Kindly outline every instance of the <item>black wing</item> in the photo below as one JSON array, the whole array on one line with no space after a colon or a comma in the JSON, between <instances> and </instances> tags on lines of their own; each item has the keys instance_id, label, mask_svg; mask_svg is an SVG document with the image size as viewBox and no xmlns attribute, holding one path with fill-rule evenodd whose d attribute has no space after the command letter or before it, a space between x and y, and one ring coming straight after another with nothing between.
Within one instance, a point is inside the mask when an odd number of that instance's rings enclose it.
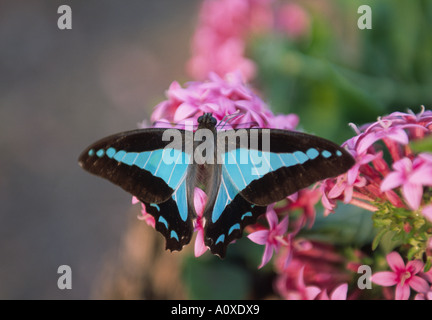
<instances>
[{"instance_id":1,"label":"black wing","mask_svg":"<svg viewBox=\"0 0 432 320\"><path fill-rule=\"evenodd\" d=\"M79 165L89 172L109 180L135 196L146 205L146 210L155 218L157 230L163 234L166 239L167 250L181 250L184 245L190 242L193 231L193 220L195 216L192 199L191 190L186 184L189 166L189 156L183 149L184 131L176 130L180 135L181 143L174 143L170 140L164 141L163 136L166 129L152 128L119 133L105 138L89 146L79 157Z\"/></svg>"}]
</instances>

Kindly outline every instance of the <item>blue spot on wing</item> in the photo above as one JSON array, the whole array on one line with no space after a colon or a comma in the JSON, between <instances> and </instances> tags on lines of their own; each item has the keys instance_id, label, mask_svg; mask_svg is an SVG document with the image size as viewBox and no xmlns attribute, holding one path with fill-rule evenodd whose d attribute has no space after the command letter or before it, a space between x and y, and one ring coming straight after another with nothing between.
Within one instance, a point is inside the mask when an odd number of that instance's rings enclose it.
<instances>
[{"instance_id":1,"label":"blue spot on wing","mask_svg":"<svg viewBox=\"0 0 432 320\"><path fill-rule=\"evenodd\" d=\"M323 152L321 153L324 158L328 158L331 157L332 154L330 152L326 150L323 150L325 151L321 151Z\"/></svg>"},{"instance_id":2,"label":"blue spot on wing","mask_svg":"<svg viewBox=\"0 0 432 320\"><path fill-rule=\"evenodd\" d=\"M284 166L287 167L293 166L298 164L298 162L296 158L295 158L293 154L289 153L280 153L279 155Z\"/></svg>"},{"instance_id":3,"label":"blue spot on wing","mask_svg":"<svg viewBox=\"0 0 432 320\"><path fill-rule=\"evenodd\" d=\"M116 151L114 148L111 147L106 150L106 155L110 158L111 158L115 155Z\"/></svg>"},{"instance_id":4,"label":"blue spot on wing","mask_svg":"<svg viewBox=\"0 0 432 320\"><path fill-rule=\"evenodd\" d=\"M213 223L217 221L227 205L232 201L239 191L236 187L232 182L227 171L225 165L222 168L222 176L217 197L213 208L212 217L212 221Z\"/></svg>"},{"instance_id":5,"label":"blue spot on wing","mask_svg":"<svg viewBox=\"0 0 432 320\"><path fill-rule=\"evenodd\" d=\"M135 159L134 164L135 165L140 168L143 169L148 160L150 156L151 152L142 152L140 153L139 153L137 158Z\"/></svg>"},{"instance_id":6,"label":"blue spot on wing","mask_svg":"<svg viewBox=\"0 0 432 320\"><path fill-rule=\"evenodd\" d=\"M179 184L183 178L186 172L188 167L189 159L190 158L188 154L181 152L178 151L177 159L179 160L172 164L171 170L169 170L169 176L167 173L167 179L164 179L165 181L171 188L176 189ZM187 160L185 161L182 160ZM168 167L167 170L168 172Z\"/></svg>"},{"instance_id":7,"label":"blue spot on wing","mask_svg":"<svg viewBox=\"0 0 432 320\"><path fill-rule=\"evenodd\" d=\"M306 153L309 159L313 160L314 159L317 157L318 157L319 153L315 148L310 148Z\"/></svg>"},{"instance_id":8,"label":"blue spot on wing","mask_svg":"<svg viewBox=\"0 0 432 320\"><path fill-rule=\"evenodd\" d=\"M152 203L149 205L156 208L158 212L160 212L160 208L159 205Z\"/></svg>"},{"instance_id":9,"label":"blue spot on wing","mask_svg":"<svg viewBox=\"0 0 432 320\"><path fill-rule=\"evenodd\" d=\"M304 153L300 151L297 151L293 153L293 156L297 159L298 163L302 164L309 160L308 156Z\"/></svg>"},{"instance_id":10,"label":"blue spot on wing","mask_svg":"<svg viewBox=\"0 0 432 320\"><path fill-rule=\"evenodd\" d=\"M165 218L164 218L161 216L159 216L158 222L160 222L164 224L165 226L167 230L168 228L168 223Z\"/></svg>"},{"instance_id":11,"label":"blue spot on wing","mask_svg":"<svg viewBox=\"0 0 432 320\"><path fill-rule=\"evenodd\" d=\"M105 153L104 149L99 149L96 153L96 154L98 157L102 157Z\"/></svg>"},{"instance_id":12,"label":"blue spot on wing","mask_svg":"<svg viewBox=\"0 0 432 320\"><path fill-rule=\"evenodd\" d=\"M223 234L219 236L215 243L215 244L219 244L217 243L222 242L223 243L225 239L225 235Z\"/></svg>"},{"instance_id":13,"label":"blue spot on wing","mask_svg":"<svg viewBox=\"0 0 432 320\"><path fill-rule=\"evenodd\" d=\"M172 230L170 234L171 239L172 238L175 238L178 242L179 240L179 238L177 233L173 230Z\"/></svg>"},{"instance_id":14,"label":"blue spot on wing","mask_svg":"<svg viewBox=\"0 0 432 320\"><path fill-rule=\"evenodd\" d=\"M246 213L242 215L241 220L242 220L246 217L251 217L252 215L252 213L250 212L246 212Z\"/></svg>"},{"instance_id":15,"label":"blue spot on wing","mask_svg":"<svg viewBox=\"0 0 432 320\"><path fill-rule=\"evenodd\" d=\"M185 221L187 220L188 214L187 195L186 180L184 177L182 182L178 188L173 194L172 198L176 203L182 220Z\"/></svg>"},{"instance_id":16,"label":"blue spot on wing","mask_svg":"<svg viewBox=\"0 0 432 320\"><path fill-rule=\"evenodd\" d=\"M246 181L241 171L239 162L236 161L235 155L233 152L229 152L225 154L225 167L231 179L237 188L237 189L242 190L246 187L248 183Z\"/></svg>"},{"instance_id":17,"label":"blue spot on wing","mask_svg":"<svg viewBox=\"0 0 432 320\"><path fill-rule=\"evenodd\" d=\"M121 150L117 152L113 157L116 161L121 162L126 153L126 151L122 150Z\"/></svg>"},{"instance_id":18,"label":"blue spot on wing","mask_svg":"<svg viewBox=\"0 0 432 320\"><path fill-rule=\"evenodd\" d=\"M238 229L239 231L240 229L240 224L238 223L234 224L229 230L228 235L230 235L233 231Z\"/></svg>"},{"instance_id":19,"label":"blue spot on wing","mask_svg":"<svg viewBox=\"0 0 432 320\"><path fill-rule=\"evenodd\" d=\"M155 150L151 151L151 153L147 162L144 166L143 169L144 169L148 171L154 175L158 168L162 160L163 149L157 149L159 150Z\"/></svg>"},{"instance_id":20,"label":"blue spot on wing","mask_svg":"<svg viewBox=\"0 0 432 320\"><path fill-rule=\"evenodd\" d=\"M135 160L138 156L138 153L133 152L129 152L128 154L127 152L121 161L121 162L130 166L133 165L133 164Z\"/></svg>"}]
</instances>

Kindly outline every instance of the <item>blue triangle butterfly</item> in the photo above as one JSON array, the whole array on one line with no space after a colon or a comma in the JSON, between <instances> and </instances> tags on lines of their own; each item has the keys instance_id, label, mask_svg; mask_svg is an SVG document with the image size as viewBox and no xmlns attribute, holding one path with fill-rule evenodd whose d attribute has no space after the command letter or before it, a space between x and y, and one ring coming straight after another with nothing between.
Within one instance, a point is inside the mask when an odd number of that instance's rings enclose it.
<instances>
[{"instance_id":1,"label":"blue triangle butterfly","mask_svg":"<svg viewBox=\"0 0 432 320\"><path fill-rule=\"evenodd\" d=\"M171 250L181 250L183 246L190 242L193 232L193 222L196 217L193 199L195 187L200 187L206 192L208 199L203 214L204 222L204 241L213 254L224 257L229 243L242 236L243 229L256 221L257 217L266 212L266 207L320 180L344 173L354 164L354 160L349 153L337 145L325 139L303 133L272 129L249 129L217 131L216 126L217 121L209 112L198 118L198 128L195 132L175 129L170 139L165 138L172 129L152 128L124 132L107 137L89 146L79 157L79 165L91 173L107 179L132 194L145 204L147 212L155 218L155 228L166 238L166 248ZM197 138L198 131L204 133ZM194 137L188 138L191 133Z\"/></svg>"}]
</instances>

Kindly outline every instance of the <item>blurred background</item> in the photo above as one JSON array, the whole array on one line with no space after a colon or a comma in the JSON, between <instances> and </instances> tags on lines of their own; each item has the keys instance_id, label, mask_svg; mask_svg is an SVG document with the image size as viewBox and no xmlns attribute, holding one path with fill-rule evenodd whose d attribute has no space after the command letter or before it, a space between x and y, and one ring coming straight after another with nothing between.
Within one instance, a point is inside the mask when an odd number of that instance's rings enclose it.
<instances>
[{"instance_id":1,"label":"blurred background","mask_svg":"<svg viewBox=\"0 0 432 320\"><path fill-rule=\"evenodd\" d=\"M190 39L195 25L199 1L187 0L180 1L172 0L153 1L131 0L123 2L111 0L76 1L30 0L26 1L0 0L0 7L0 258L0 299L91 298L94 283L102 271L108 257L119 250L129 219L139 224L136 218L139 211L131 212L131 197L114 186L84 172L77 164L78 156L89 143L112 133L137 128L137 123L149 118L153 107L164 98L164 92L173 80L186 81L184 65L189 55ZM62 290L57 289L57 268L62 264L70 265L73 273L73 290ZM72 9L72 30L59 30L57 8L63 4L69 4Z\"/></svg>"},{"instance_id":2,"label":"blurred background","mask_svg":"<svg viewBox=\"0 0 432 320\"><path fill-rule=\"evenodd\" d=\"M140 208L131 206L131 197L113 185L85 173L77 164L77 156L89 143L112 133L136 128L138 123L149 118L153 107L164 98L164 92L172 81L192 81L185 68L191 53L191 43L198 19L200 0L117 1L101 0L78 2L63 0L0 1L0 299L169 298L261 298L271 294L272 271L258 273L256 269L263 249L241 239L231 250L231 257L223 263L207 254L198 260L192 258L191 248L172 254L165 252L161 236L136 219ZM281 25L277 32L253 35L248 39L247 54L256 64L258 72L252 82L276 113L294 112L300 115L300 128L341 143L352 135L348 122L360 124L373 121L379 116L393 111L420 110L421 105L432 106L432 1L372 0L280 1L302 5L302 28L294 29L298 24ZM356 229L344 229L346 234L330 233L345 245L370 242L370 224L360 224L354 218ZM359 30L357 8L362 4L369 4L373 13L373 30ZM72 7L72 30L59 30L57 7L66 3ZM61 264L72 267L72 290L59 290L57 269ZM329 228L318 217L315 228ZM346 219L336 227L348 226Z\"/></svg>"}]
</instances>

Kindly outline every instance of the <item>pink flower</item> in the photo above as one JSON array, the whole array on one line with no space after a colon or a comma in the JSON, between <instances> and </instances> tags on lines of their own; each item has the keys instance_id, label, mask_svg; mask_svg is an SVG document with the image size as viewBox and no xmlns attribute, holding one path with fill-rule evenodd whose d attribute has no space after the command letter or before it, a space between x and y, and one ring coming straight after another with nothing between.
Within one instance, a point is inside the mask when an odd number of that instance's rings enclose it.
<instances>
[{"instance_id":1,"label":"pink flower","mask_svg":"<svg viewBox=\"0 0 432 320\"><path fill-rule=\"evenodd\" d=\"M290 248L282 247L281 251L276 260L275 264L277 275L275 284L275 288L282 297L293 299L306 299L302 293L301 286L299 286L300 276L301 276L303 285L305 282L309 286L313 286L329 292L333 291L338 284L350 281L352 277L346 270L346 259L341 255L337 251L334 247L321 243L308 241L300 239L293 239L292 244ZM287 266L285 255L291 255L292 257L290 262ZM304 271L300 272L304 267Z\"/></svg>"},{"instance_id":2,"label":"pink flower","mask_svg":"<svg viewBox=\"0 0 432 320\"><path fill-rule=\"evenodd\" d=\"M387 191L395 188L401 186L404 198L411 209L416 210L419 208L422 199L423 191L423 186L432 186L432 166L430 163L426 163L422 158L417 158L412 161L406 157L392 164L394 171L387 175L381 185L381 191Z\"/></svg>"},{"instance_id":3,"label":"pink flower","mask_svg":"<svg viewBox=\"0 0 432 320\"><path fill-rule=\"evenodd\" d=\"M195 243L194 249L195 257L199 257L206 252L208 248L206 246L204 242L204 235L203 214L205 205L207 201L207 196L204 191L199 188L195 188L194 195L194 204L195 210L197 214L197 217L194 223L194 229L197 233Z\"/></svg>"},{"instance_id":4,"label":"pink flower","mask_svg":"<svg viewBox=\"0 0 432 320\"><path fill-rule=\"evenodd\" d=\"M423 293L419 293L415 296L415 300L432 300L432 285L427 292Z\"/></svg>"},{"instance_id":5,"label":"pink flower","mask_svg":"<svg viewBox=\"0 0 432 320\"><path fill-rule=\"evenodd\" d=\"M286 244L286 241L284 239L284 235L287 231L288 227L288 215L278 224L278 218L274 210L267 210L266 216L269 226L269 230L262 230L254 232L248 235L249 239L254 242L261 245L265 245L265 248L261 263L258 268L262 268L266 264L267 264L273 255L273 251L277 252L282 244Z\"/></svg>"},{"instance_id":6,"label":"pink flower","mask_svg":"<svg viewBox=\"0 0 432 320\"><path fill-rule=\"evenodd\" d=\"M192 56L187 65L188 73L196 79L200 80L207 79L209 72L214 72L221 76L234 71L239 71L245 81L253 78L256 71L256 67L253 61L246 57L246 43L248 38L253 34L269 28L273 22L273 15L271 7L271 0L205 0L201 6L199 20L197 29L193 37L192 46Z\"/></svg>"},{"instance_id":7,"label":"pink flower","mask_svg":"<svg viewBox=\"0 0 432 320\"><path fill-rule=\"evenodd\" d=\"M228 122L224 124L224 129L254 127L288 129L293 130L298 123L298 116L293 114L275 116L268 107L253 90L244 83L239 72L226 74L224 78L219 77L216 73L211 73L207 81L188 82L183 88L177 81L172 83L166 93L167 100L163 101L156 106L151 118L152 122L156 123L156 126L169 126L174 122L179 128L183 128L186 123L196 124L198 117L207 112L211 112L213 116L218 120L227 119L226 117L237 113L239 116L233 118ZM187 127L188 131L195 128Z\"/></svg>"},{"instance_id":8,"label":"pink flower","mask_svg":"<svg viewBox=\"0 0 432 320\"><path fill-rule=\"evenodd\" d=\"M132 198L132 204L135 204L140 203L141 205L141 216L138 216L138 219L141 220L145 221L147 225L151 226L151 227L155 228L155 220L153 216L148 213L147 213L145 205L138 200L134 195Z\"/></svg>"},{"instance_id":9,"label":"pink flower","mask_svg":"<svg viewBox=\"0 0 432 320\"><path fill-rule=\"evenodd\" d=\"M276 23L278 28L286 33L289 37L294 38L298 38L304 35L309 31L310 27L310 18L306 11L302 7L297 4L293 3L288 3L281 7L277 12L277 19Z\"/></svg>"},{"instance_id":10,"label":"pink flower","mask_svg":"<svg viewBox=\"0 0 432 320\"><path fill-rule=\"evenodd\" d=\"M333 290L329 297L327 293L327 290L322 291L318 298L318 300L346 300L347 298L348 284L345 283L340 285Z\"/></svg>"},{"instance_id":11,"label":"pink flower","mask_svg":"<svg viewBox=\"0 0 432 320\"><path fill-rule=\"evenodd\" d=\"M284 298L288 300L314 300L321 291L321 289L315 286L306 286L304 280L304 267L305 269L304 265L300 270L300 271L297 277L297 282L295 290L288 290L285 294Z\"/></svg>"},{"instance_id":12,"label":"pink flower","mask_svg":"<svg viewBox=\"0 0 432 320\"><path fill-rule=\"evenodd\" d=\"M288 197L286 205L279 207L275 209L277 213L281 212L287 212L294 211L300 209L302 214L296 223L297 227L293 228L298 232L300 228L307 224L308 228L312 227L315 221L316 210L315 207L321 196L321 193L319 189L311 189L305 188Z\"/></svg>"},{"instance_id":13,"label":"pink flower","mask_svg":"<svg viewBox=\"0 0 432 320\"><path fill-rule=\"evenodd\" d=\"M418 273L423 269L423 263L419 260L409 261L406 266L398 252L391 252L386 257L388 264L393 271L394 272L386 271L376 273L371 277L372 282L382 286L391 286L396 285L395 300L407 300L410 295L410 288L414 289L415 291L423 293L428 290L429 286L426 280L416 275Z\"/></svg>"},{"instance_id":14,"label":"pink flower","mask_svg":"<svg viewBox=\"0 0 432 320\"><path fill-rule=\"evenodd\" d=\"M432 204L427 206L426 206L422 209L422 213L425 218L431 222L432 222Z\"/></svg>"}]
</instances>

